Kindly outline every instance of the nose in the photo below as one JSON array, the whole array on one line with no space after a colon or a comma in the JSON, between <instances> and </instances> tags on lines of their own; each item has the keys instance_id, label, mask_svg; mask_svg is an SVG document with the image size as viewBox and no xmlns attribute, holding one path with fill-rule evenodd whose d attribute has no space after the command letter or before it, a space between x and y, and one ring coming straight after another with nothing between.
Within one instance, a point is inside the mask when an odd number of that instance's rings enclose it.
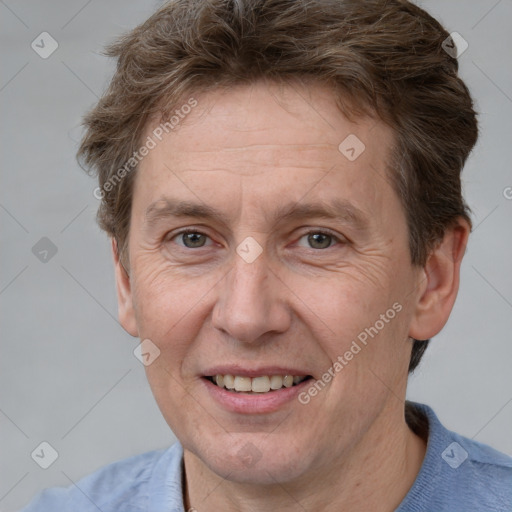
<instances>
[{"instance_id":1,"label":"nose","mask_svg":"<svg viewBox=\"0 0 512 512\"><path fill-rule=\"evenodd\" d=\"M269 339L267 334L283 333L290 327L291 319L290 311L285 299L287 287L270 267L263 251L254 261L247 262L238 253L234 254L233 267L219 284L217 300L212 313L212 325L240 343L249 344L260 344Z\"/></svg>"}]
</instances>

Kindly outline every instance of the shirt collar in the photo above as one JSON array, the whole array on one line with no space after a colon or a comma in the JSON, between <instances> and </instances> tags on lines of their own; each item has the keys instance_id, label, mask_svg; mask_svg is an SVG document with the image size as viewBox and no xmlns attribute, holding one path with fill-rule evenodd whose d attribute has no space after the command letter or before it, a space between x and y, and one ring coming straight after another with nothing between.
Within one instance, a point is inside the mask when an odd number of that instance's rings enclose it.
<instances>
[{"instance_id":1,"label":"shirt collar","mask_svg":"<svg viewBox=\"0 0 512 512\"><path fill-rule=\"evenodd\" d=\"M181 443L177 442L164 452L162 457L158 460L153 469L152 475L150 480L147 511L150 512L184 512L183 485L183 449Z\"/></svg>"}]
</instances>

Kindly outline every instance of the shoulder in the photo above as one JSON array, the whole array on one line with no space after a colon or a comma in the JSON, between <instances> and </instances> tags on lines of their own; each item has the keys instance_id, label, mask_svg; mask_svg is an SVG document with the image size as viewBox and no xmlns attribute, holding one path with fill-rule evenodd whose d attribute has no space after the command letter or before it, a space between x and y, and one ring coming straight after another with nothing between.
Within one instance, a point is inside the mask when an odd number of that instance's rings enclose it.
<instances>
[{"instance_id":1,"label":"shoulder","mask_svg":"<svg viewBox=\"0 0 512 512\"><path fill-rule=\"evenodd\" d=\"M481 504L481 510L493 510L507 512L512 511L512 458L486 445L450 431L452 441L442 453L442 457L449 467L445 469L454 475L453 481L457 486L459 491L473 497L473 502Z\"/></svg>"},{"instance_id":2,"label":"shoulder","mask_svg":"<svg viewBox=\"0 0 512 512\"><path fill-rule=\"evenodd\" d=\"M176 442L171 448L152 451L130 457L110 464L85 477L65 488L59 487L47 489L38 494L30 504L20 512L48 512L58 510L62 512L79 510L83 512L95 511L112 512L120 510L124 512L139 512L146 509L150 494L155 478L155 468L164 468L178 467L181 461L181 446Z\"/></svg>"},{"instance_id":3,"label":"shoulder","mask_svg":"<svg viewBox=\"0 0 512 512\"><path fill-rule=\"evenodd\" d=\"M425 405L409 403L418 413L423 415L428 424L428 439L427 450L422 467L413 486L398 510L400 511L415 510L414 506L420 505L429 510L456 512L460 511L469 512L487 510L497 512L512 512L512 458L490 447L449 430L442 425L432 409Z\"/></svg>"}]
</instances>

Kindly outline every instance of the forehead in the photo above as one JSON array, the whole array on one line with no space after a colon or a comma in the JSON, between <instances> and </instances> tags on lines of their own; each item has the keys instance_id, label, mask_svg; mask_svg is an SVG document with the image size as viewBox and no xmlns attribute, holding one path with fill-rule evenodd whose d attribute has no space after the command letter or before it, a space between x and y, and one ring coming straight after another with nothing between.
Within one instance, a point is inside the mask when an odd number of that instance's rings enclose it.
<instances>
[{"instance_id":1,"label":"forehead","mask_svg":"<svg viewBox=\"0 0 512 512\"><path fill-rule=\"evenodd\" d=\"M156 202L183 196L209 204L214 203L241 208L241 204L234 201L233 194L243 195L246 203L257 197L263 211L282 201L300 201L302 197L325 199L327 194L338 194L342 200L350 201L361 210L373 211L391 193L386 162L393 143L393 132L379 120L367 117L348 121L337 107L333 91L325 86L275 86L264 83L254 84L192 95L197 104L193 109L183 109L176 128L170 129L157 140L154 135L160 121L155 119L148 123L144 137L155 139L156 145L141 162L136 180L134 201L147 209Z\"/></svg>"}]
</instances>

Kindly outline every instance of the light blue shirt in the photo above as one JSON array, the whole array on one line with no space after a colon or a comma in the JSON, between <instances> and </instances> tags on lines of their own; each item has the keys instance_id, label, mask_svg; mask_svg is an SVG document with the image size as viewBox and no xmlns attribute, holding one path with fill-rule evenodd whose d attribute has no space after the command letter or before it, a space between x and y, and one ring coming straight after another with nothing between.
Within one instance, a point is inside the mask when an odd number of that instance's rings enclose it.
<instances>
[{"instance_id":1,"label":"light blue shirt","mask_svg":"<svg viewBox=\"0 0 512 512\"><path fill-rule=\"evenodd\" d=\"M426 455L416 481L395 512L512 512L512 458L487 446L459 435L444 428L430 407L419 404L411 404L427 418L429 431ZM102 468L67 488L55 488L44 490L22 512L115 512L184 512L182 485L183 461L183 449L179 442L167 449L149 452L119 461Z\"/></svg>"}]
</instances>

